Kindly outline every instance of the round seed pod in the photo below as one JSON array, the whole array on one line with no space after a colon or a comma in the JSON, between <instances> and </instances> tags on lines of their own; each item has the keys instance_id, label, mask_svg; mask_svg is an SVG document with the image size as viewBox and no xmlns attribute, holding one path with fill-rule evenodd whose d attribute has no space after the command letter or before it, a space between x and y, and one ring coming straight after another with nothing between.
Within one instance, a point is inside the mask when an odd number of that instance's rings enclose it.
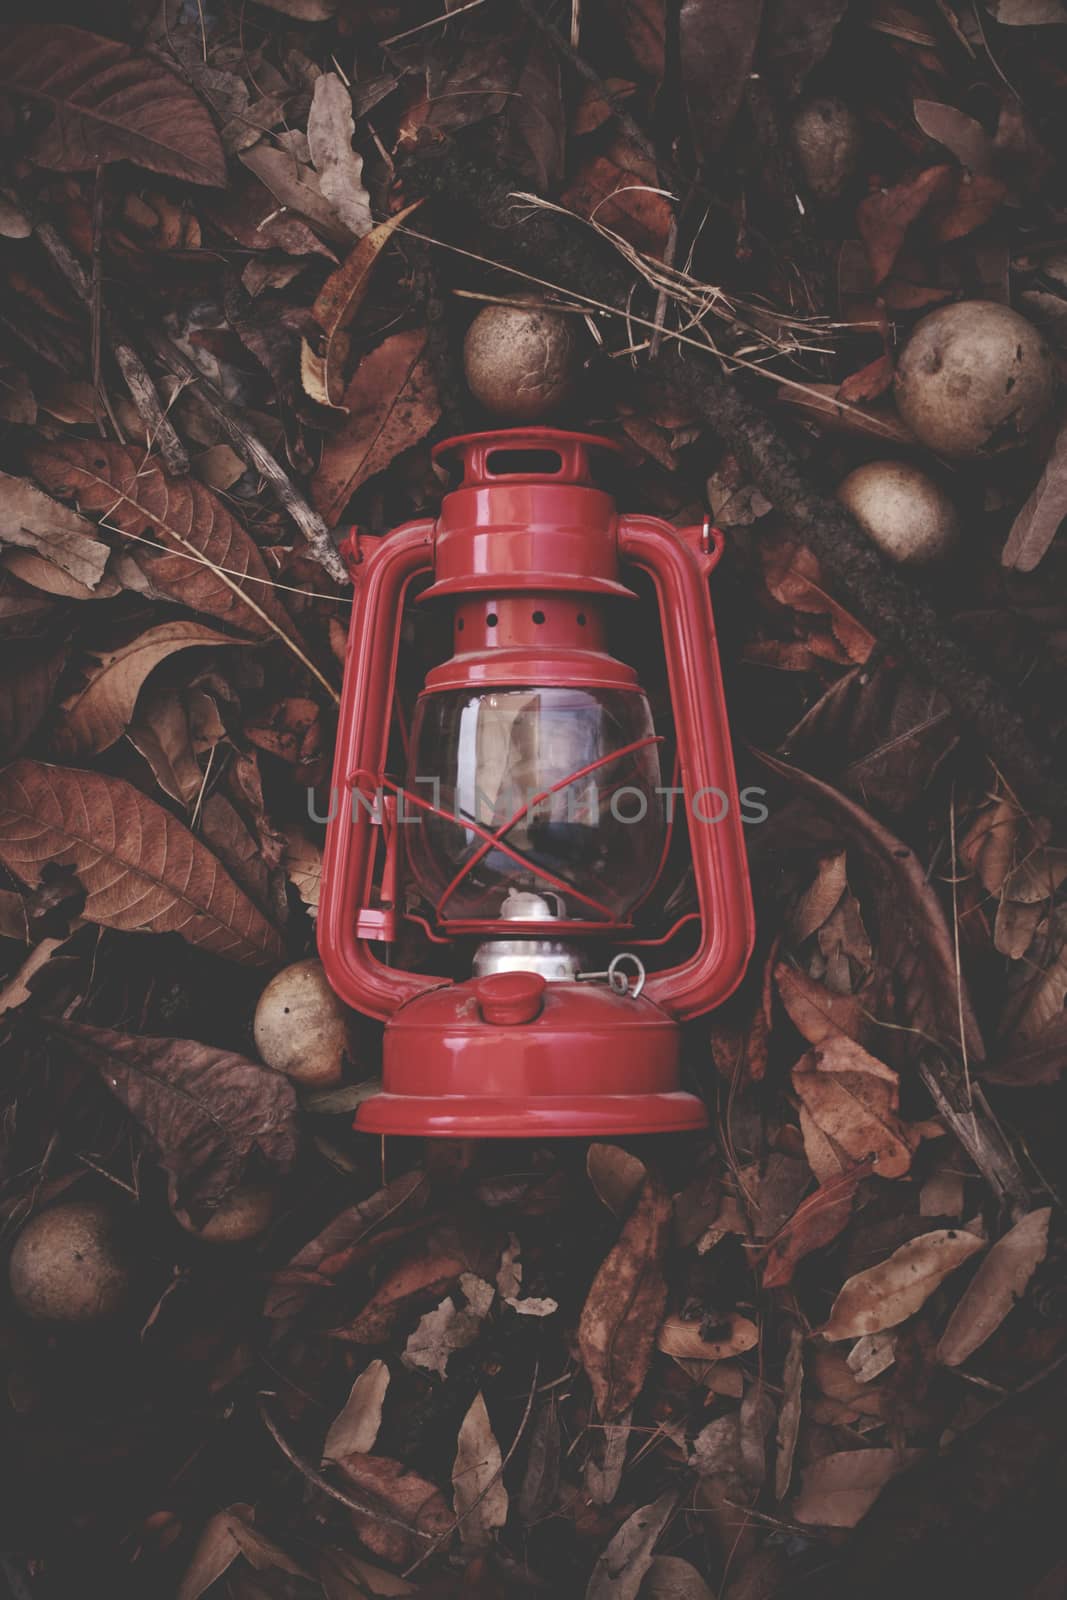
<instances>
[{"instance_id":1,"label":"round seed pod","mask_svg":"<svg viewBox=\"0 0 1067 1600\"><path fill-rule=\"evenodd\" d=\"M941 487L926 473L907 463L887 460L868 463L851 472L838 487L837 496L866 530L875 544L891 559L900 564L921 565L936 561L950 553L958 540L959 528L955 506Z\"/></svg>"},{"instance_id":2,"label":"round seed pod","mask_svg":"<svg viewBox=\"0 0 1067 1600\"><path fill-rule=\"evenodd\" d=\"M304 1086L322 1088L338 1083L342 1075L343 1064L351 1042L351 1016L328 983L321 962L310 958L282 969L265 987L256 1009L253 1028L256 1047L265 1064Z\"/></svg>"},{"instance_id":3,"label":"round seed pod","mask_svg":"<svg viewBox=\"0 0 1067 1600\"><path fill-rule=\"evenodd\" d=\"M13 1298L21 1311L34 1319L81 1324L105 1320L120 1311L127 1298L130 1281L130 1259L119 1218L111 1208L98 1201L87 1200L57 1204L38 1214L23 1228L16 1241L9 1261L9 1277Z\"/></svg>"},{"instance_id":4,"label":"round seed pod","mask_svg":"<svg viewBox=\"0 0 1067 1600\"><path fill-rule=\"evenodd\" d=\"M862 141L862 130L858 117L843 101L834 97L820 97L803 102L794 114L790 130L793 147L804 182L813 195L821 199L837 198L858 167Z\"/></svg>"},{"instance_id":5,"label":"round seed pod","mask_svg":"<svg viewBox=\"0 0 1067 1600\"><path fill-rule=\"evenodd\" d=\"M258 1236L267 1228L274 1214L275 1198L273 1190L264 1186L242 1185L230 1193L215 1210L203 1225L197 1226L187 1212L174 1203L173 1185L170 1198L173 1215L183 1229L208 1243L224 1245L244 1243Z\"/></svg>"},{"instance_id":6,"label":"round seed pod","mask_svg":"<svg viewBox=\"0 0 1067 1600\"><path fill-rule=\"evenodd\" d=\"M922 444L947 457L987 457L1018 445L1049 410L1055 394L1055 368L1052 354L1042 335L1021 315L998 302L966 301L939 308L920 320L900 355L895 382L896 404L902 417Z\"/></svg>"},{"instance_id":7,"label":"round seed pod","mask_svg":"<svg viewBox=\"0 0 1067 1600\"><path fill-rule=\"evenodd\" d=\"M493 304L480 311L468 329L464 344L464 362L467 381L473 396L496 417L517 422L538 420L559 407L570 390L577 351L577 342L572 317L546 309Z\"/></svg>"}]
</instances>

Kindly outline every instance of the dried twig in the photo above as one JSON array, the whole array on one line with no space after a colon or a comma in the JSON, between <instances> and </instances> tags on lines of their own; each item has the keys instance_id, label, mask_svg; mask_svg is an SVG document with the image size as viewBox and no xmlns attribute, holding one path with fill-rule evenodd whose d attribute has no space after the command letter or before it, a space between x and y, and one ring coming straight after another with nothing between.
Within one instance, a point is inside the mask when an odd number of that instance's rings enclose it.
<instances>
[{"instance_id":1,"label":"dried twig","mask_svg":"<svg viewBox=\"0 0 1067 1600\"><path fill-rule=\"evenodd\" d=\"M347 584L349 576L325 522L303 497L275 458L250 427L239 408L227 401L173 342L158 330L147 329L146 339L157 357L173 372L196 387L198 395L222 426L238 455L270 484L279 503L301 530L307 543L310 556L338 581Z\"/></svg>"},{"instance_id":2,"label":"dried twig","mask_svg":"<svg viewBox=\"0 0 1067 1600\"><path fill-rule=\"evenodd\" d=\"M149 438L158 448L171 476L186 476L189 471L189 461L184 445L166 414L147 368L128 336L112 316L101 309L98 316L100 330L108 339L132 400L145 423ZM93 318L94 287L77 260L51 223L41 222L35 229L36 236L59 271Z\"/></svg>"},{"instance_id":3,"label":"dried twig","mask_svg":"<svg viewBox=\"0 0 1067 1600\"><path fill-rule=\"evenodd\" d=\"M925 1055L919 1059L919 1074L935 1105L939 1118L951 1130L992 1189L999 1203L1006 1206L1014 1219L1025 1213L1030 1203L1028 1186L1011 1147L987 1102L980 1086L965 1081L962 1070L958 1074L940 1054L936 1059Z\"/></svg>"}]
</instances>

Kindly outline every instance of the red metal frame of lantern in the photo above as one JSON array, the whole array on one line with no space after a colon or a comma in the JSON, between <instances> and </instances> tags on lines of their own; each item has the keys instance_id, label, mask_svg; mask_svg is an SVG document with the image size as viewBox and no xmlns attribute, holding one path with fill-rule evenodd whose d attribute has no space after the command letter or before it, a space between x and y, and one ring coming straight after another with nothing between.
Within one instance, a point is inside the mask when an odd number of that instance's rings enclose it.
<instances>
[{"instance_id":1,"label":"red metal frame of lantern","mask_svg":"<svg viewBox=\"0 0 1067 1600\"><path fill-rule=\"evenodd\" d=\"M383 1091L360 1106L356 1125L364 1131L410 1135L506 1137L651 1133L705 1126L705 1105L680 1087L680 1023L720 1005L742 977L754 943L753 912L708 581L722 551L722 535L707 525L679 530L655 518L617 514L613 499L592 481L590 452L615 447L595 437L543 428L526 428L454 438L435 447L435 460L459 458L463 481L444 498L438 519L412 522L380 540L353 532L342 547L355 583L318 918L318 946L329 981L347 1005L385 1021ZM373 949L396 939L403 916L400 812L455 822L456 815L386 772L404 602L414 579L431 577L418 602L451 602L455 654L427 674L419 705L443 693L551 689L640 694L636 673L604 648L605 602L633 595L624 578L629 567L647 573L656 594L678 750L679 785L692 817L694 797L713 792L727 797L721 820L689 829L698 909L661 936L628 944L665 945L684 921L700 920L700 940L687 960L649 975L637 994L627 985L547 980L536 971L513 970L459 980L388 966ZM415 917L435 945L470 935L500 936L500 918L450 914L450 903L491 851L582 911L553 923L552 932L595 939L631 934L633 920L512 847L506 836L550 795L660 741L650 732L558 778L490 828L465 813L461 824L472 852L436 899L432 918ZM505 924L510 939L544 935L545 922L519 918Z\"/></svg>"}]
</instances>

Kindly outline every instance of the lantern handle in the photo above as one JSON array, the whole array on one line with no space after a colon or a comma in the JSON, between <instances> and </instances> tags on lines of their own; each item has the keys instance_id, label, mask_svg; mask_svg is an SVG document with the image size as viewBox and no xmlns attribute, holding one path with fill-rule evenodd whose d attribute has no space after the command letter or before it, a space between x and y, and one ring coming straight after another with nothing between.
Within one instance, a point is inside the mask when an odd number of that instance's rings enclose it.
<instances>
[{"instance_id":1,"label":"lantern handle","mask_svg":"<svg viewBox=\"0 0 1067 1600\"><path fill-rule=\"evenodd\" d=\"M701 943L692 957L676 967L648 975L647 995L680 1021L699 1015L724 1001L742 978L754 944L754 917L708 579L722 552L722 536L710 524L679 530L656 518L624 515L618 521L619 557L650 574L656 591L675 725L702 927ZM711 793L725 798L726 811L717 819L706 813L699 802Z\"/></svg>"},{"instance_id":2,"label":"lantern handle","mask_svg":"<svg viewBox=\"0 0 1067 1600\"><path fill-rule=\"evenodd\" d=\"M317 929L318 948L329 982L348 1006L384 1020L409 999L451 980L386 966L356 930L360 914L366 910L374 870L378 831L373 807L357 803L355 796L367 773L384 773L405 591L414 577L433 568L435 524L429 519L406 525L375 544L359 567L348 646L349 654L340 709Z\"/></svg>"}]
</instances>

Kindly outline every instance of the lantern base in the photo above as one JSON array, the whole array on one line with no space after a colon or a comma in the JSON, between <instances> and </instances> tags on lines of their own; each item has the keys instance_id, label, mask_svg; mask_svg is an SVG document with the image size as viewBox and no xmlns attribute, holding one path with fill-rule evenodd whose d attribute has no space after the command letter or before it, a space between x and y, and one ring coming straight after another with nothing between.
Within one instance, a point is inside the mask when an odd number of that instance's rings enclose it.
<instances>
[{"instance_id":1,"label":"lantern base","mask_svg":"<svg viewBox=\"0 0 1067 1600\"><path fill-rule=\"evenodd\" d=\"M465 1095L421 1096L381 1093L363 1102L356 1113L357 1131L384 1135L455 1138L594 1138L606 1135L642 1135L702 1129L708 1125L708 1112L699 1097L683 1091L620 1094L546 1095L531 1098Z\"/></svg>"}]
</instances>

